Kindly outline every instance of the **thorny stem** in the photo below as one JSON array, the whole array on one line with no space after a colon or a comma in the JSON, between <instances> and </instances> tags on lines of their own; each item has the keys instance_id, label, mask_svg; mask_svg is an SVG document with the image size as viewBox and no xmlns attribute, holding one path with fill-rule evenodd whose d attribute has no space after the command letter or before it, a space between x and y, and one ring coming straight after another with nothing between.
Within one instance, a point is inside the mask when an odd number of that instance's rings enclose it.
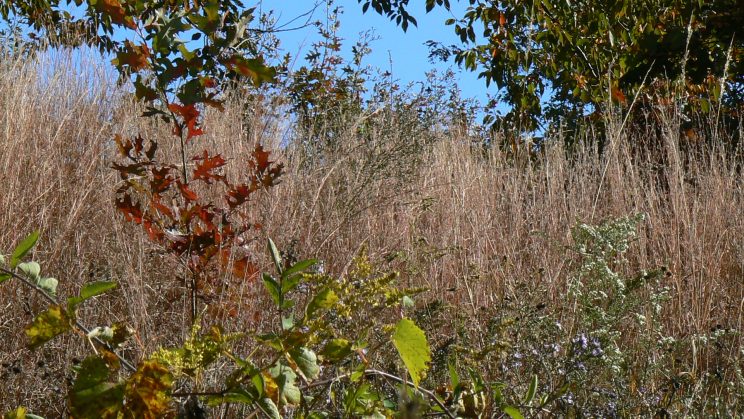
<instances>
[{"instance_id":1,"label":"thorny stem","mask_svg":"<svg viewBox=\"0 0 744 419\"><path fill-rule=\"evenodd\" d=\"M55 305L60 306L58 301L46 291L24 277L4 268L0 268L0 272L10 275L20 281L28 287L33 289L45 299L48 303ZM111 345L97 337L89 337L89 338L105 348L116 356L124 367L133 372L137 369L126 359L123 356L119 355ZM85 326L78 320L74 318L74 326L81 331L88 337L90 333L90 329Z\"/></svg>"}]
</instances>

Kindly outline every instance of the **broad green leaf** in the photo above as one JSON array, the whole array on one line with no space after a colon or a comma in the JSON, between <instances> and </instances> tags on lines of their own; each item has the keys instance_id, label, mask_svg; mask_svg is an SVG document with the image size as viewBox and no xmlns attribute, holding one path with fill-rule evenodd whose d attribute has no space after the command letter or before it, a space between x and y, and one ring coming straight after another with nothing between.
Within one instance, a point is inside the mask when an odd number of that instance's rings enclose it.
<instances>
[{"instance_id":1,"label":"broad green leaf","mask_svg":"<svg viewBox=\"0 0 744 419\"><path fill-rule=\"evenodd\" d=\"M24 274L31 279L38 280L40 273L40 265L36 262L24 262L18 264L17 268Z\"/></svg>"},{"instance_id":2,"label":"broad green leaf","mask_svg":"<svg viewBox=\"0 0 744 419\"><path fill-rule=\"evenodd\" d=\"M523 405L528 405L531 403L535 396L537 388L538 383L538 379L537 375L533 375L533 376L526 394L525 393L524 401Z\"/></svg>"},{"instance_id":3,"label":"broad green leaf","mask_svg":"<svg viewBox=\"0 0 744 419\"><path fill-rule=\"evenodd\" d=\"M27 327L25 332L29 340L28 346L32 349L39 347L56 336L65 332L71 329L68 317L59 305L52 305L45 311L38 314L35 318L32 324Z\"/></svg>"},{"instance_id":4,"label":"broad green leaf","mask_svg":"<svg viewBox=\"0 0 744 419\"><path fill-rule=\"evenodd\" d=\"M339 338L329 341L320 353L325 359L331 362L335 362L340 360L352 353L351 344L348 340Z\"/></svg>"},{"instance_id":5,"label":"broad green leaf","mask_svg":"<svg viewBox=\"0 0 744 419\"><path fill-rule=\"evenodd\" d=\"M37 281L37 285L45 291L53 296L56 295L56 291L58 284L58 279L50 277L48 278L42 278Z\"/></svg>"},{"instance_id":6,"label":"broad green leaf","mask_svg":"<svg viewBox=\"0 0 744 419\"><path fill-rule=\"evenodd\" d=\"M0 283L4 282L11 278L12 278L12 274L0 273Z\"/></svg>"},{"instance_id":7,"label":"broad green leaf","mask_svg":"<svg viewBox=\"0 0 744 419\"><path fill-rule=\"evenodd\" d=\"M312 380L318 377L320 369L317 363L317 357L315 353L309 349L304 347L289 350L289 354L291 358L297 365L299 369L307 380Z\"/></svg>"},{"instance_id":8,"label":"broad green leaf","mask_svg":"<svg viewBox=\"0 0 744 419\"><path fill-rule=\"evenodd\" d=\"M19 244L14 250L11 256L10 263L10 268L15 268L19 263L22 258L33 248L37 241L39 237L39 232L37 229L19 243Z\"/></svg>"},{"instance_id":9,"label":"broad green leaf","mask_svg":"<svg viewBox=\"0 0 744 419\"><path fill-rule=\"evenodd\" d=\"M84 360L78 369L78 373L69 395L69 406L73 417L86 418L116 418L123 408L124 390L123 383L109 382L110 371L105 361L97 356L90 356Z\"/></svg>"},{"instance_id":10,"label":"broad green leaf","mask_svg":"<svg viewBox=\"0 0 744 419\"><path fill-rule=\"evenodd\" d=\"M269 370L278 388L278 398L280 405L298 405L301 400L301 393L296 384L296 380L297 376L292 369L285 365L281 364L278 364Z\"/></svg>"},{"instance_id":11,"label":"broad green leaf","mask_svg":"<svg viewBox=\"0 0 744 419\"><path fill-rule=\"evenodd\" d=\"M262 276L264 284L269 294L276 305L279 306L281 302L281 289L278 283L268 274L264 273Z\"/></svg>"},{"instance_id":12,"label":"broad green leaf","mask_svg":"<svg viewBox=\"0 0 744 419\"><path fill-rule=\"evenodd\" d=\"M272 239L268 238L268 248L273 261L277 272L281 275L283 271L282 265L282 259L280 253Z\"/></svg>"},{"instance_id":13,"label":"broad green leaf","mask_svg":"<svg viewBox=\"0 0 744 419\"><path fill-rule=\"evenodd\" d=\"M512 419L524 419L524 417L521 413L518 408L511 406L506 406L502 408L504 412L505 413Z\"/></svg>"},{"instance_id":14,"label":"broad green leaf","mask_svg":"<svg viewBox=\"0 0 744 419\"><path fill-rule=\"evenodd\" d=\"M306 318L311 318L318 310L331 308L338 301L338 297L332 289L324 287L316 294L308 304L306 308Z\"/></svg>"},{"instance_id":15,"label":"broad green leaf","mask_svg":"<svg viewBox=\"0 0 744 419\"><path fill-rule=\"evenodd\" d=\"M405 308L411 308L415 307L415 303L414 303L413 299L408 296L403 296L402 301L402 306Z\"/></svg>"},{"instance_id":16,"label":"broad green leaf","mask_svg":"<svg viewBox=\"0 0 744 419\"><path fill-rule=\"evenodd\" d=\"M403 318L396 324L392 339L394 345L398 351L408 371L415 386L418 387L419 382L425 377L431 357L430 349L425 334L414 322L407 318Z\"/></svg>"}]
</instances>

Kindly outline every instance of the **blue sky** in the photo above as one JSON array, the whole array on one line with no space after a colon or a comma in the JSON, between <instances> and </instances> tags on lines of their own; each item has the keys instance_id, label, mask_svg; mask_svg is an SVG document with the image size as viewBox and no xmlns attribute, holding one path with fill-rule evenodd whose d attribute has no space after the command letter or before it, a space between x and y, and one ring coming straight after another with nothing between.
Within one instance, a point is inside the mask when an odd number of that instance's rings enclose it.
<instances>
[{"instance_id":1,"label":"blue sky","mask_svg":"<svg viewBox=\"0 0 744 419\"><path fill-rule=\"evenodd\" d=\"M355 0L338 0L336 6L343 6L343 13L341 17L340 35L344 40L342 55L348 59L351 55L351 48L358 38L360 33L372 29L380 39L371 44L372 52L366 59L366 64L385 70L392 68L393 77L403 85L413 82L425 80L425 73L434 68L442 70L450 67L455 71L462 96L467 98L474 97L484 104L487 100L485 82L478 79L476 73L458 69L454 63L430 63L428 59L428 49L424 43L429 40L436 40L446 45L460 43L452 28L443 24L446 18L453 17L453 13L461 16L465 7L463 2L452 2L453 12L448 12L442 8L436 8L430 14L425 13L424 0L414 0L409 8L409 12L418 20L418 27L410 26L406 34L393 22L371 10L363 15L361 5ZM278 25L284 25L313 9L314 0L264 0L261 5L263 11L274 10L278 18ZM296 57L304 58L313 43L319 39L315 27L308 27L295 31L283 32L279 34L285 51ZM325 21L326 9L325 4L321 4L315 11L313 19ZM305 22L307 18L303 17L286 26L295 27ZM302 64L301 59L294 67ZM492 85L490 93L495 93Z\"/></svg>"}]
</instances>

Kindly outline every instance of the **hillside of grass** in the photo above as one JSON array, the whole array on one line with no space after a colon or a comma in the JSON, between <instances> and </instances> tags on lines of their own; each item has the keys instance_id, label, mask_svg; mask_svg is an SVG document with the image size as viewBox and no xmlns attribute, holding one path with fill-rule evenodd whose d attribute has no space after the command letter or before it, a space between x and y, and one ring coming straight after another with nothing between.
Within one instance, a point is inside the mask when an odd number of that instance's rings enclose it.
<instances>
[{"instance_id":1,"label":"hillside of grass","mask_svg":"<svg viewBox=\"0 0 744 419\"><path fill-rule=\"evenodd\" d=\"M271 98L233 92L223 111L205 114L206 134L187 145L190 156L209 148L238 163L260 143L286 168L279 185L260 194L247 209L259 225L242 247L263 272L273 269L264 243L271 237L288 260L319 259L322 271L342 279L353 276L363 254L375 272L398 272L397 286L420 289L408 313L426 333L433 355L430 374L420 385L433 389L448 380L448 364L456 366L462 379L477 384L476 376L511 400L522 400L533 377L538 377L536 393L547 396L539 408L525 409L528 415L583 417L709 415L734 416L744 408L743 340L744 290L744 154L733 138L741 138L742 126L721 128L713 115L697 116L694 139L683 126L688 117L672 106L652 109L648 124L626 124L619 116L605 113L606 137L598 138L588 130L579 138L546 138L539 151L527 145L486 145L480 136L447 118L432 123L403 103L381 102L375 108L334 110L312 126L276 110ZM124 222L113 204L119 177L111 167L117 160L114 134L143 132L162 141L164 155L179 153L169 141L170 127L138 117L143 112L95 54L62 52L27 58L3 56L0 65L0 245L4 254L34 229L42 233L33 255L47 274L61 280L60 296L72 295L90 280L116 280L118 290L80 309L79 316L91 325L125 322L135 333L123 352L133 360L184 340L190 322L185 280L173 279L178 267L134 225ZM5 284L0 289L0 406L3 411L22 405L44 417L64 417L72 370L91 350L83 340L65 335L34 351L26 348L24 328L47 303L34 293ZM204 296L205 316L232 332L266 329L272 320L269 300L258 277L226 286ZM251 411L236 405L209 412L211 417L241 417ZM493 393L489 392L482 415L498 415ZM257 345L250 337L240 341L241 352L250 353ZM395 359L382 357L372 366L395 369ZM360 306L357 314L361 322L373 315L373 307ZM241 166L232 165L225 176L240 176Z\"/></svg>"}]
</instances>

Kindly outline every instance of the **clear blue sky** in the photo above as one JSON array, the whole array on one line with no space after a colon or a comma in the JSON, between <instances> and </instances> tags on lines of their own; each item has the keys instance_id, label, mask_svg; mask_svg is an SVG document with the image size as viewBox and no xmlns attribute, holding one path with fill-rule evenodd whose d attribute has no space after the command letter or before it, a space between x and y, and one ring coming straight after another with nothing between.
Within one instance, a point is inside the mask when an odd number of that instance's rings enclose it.
<instances>
[{"instance_id":1,"label":"clear blue sky","mask_svg":"<svg viewBox=\"0 0 744 419\"><path fill-rule=\"evenodd\" d=\"M344 40L342 55L347 58L351 58L351 49L362 31L373 30L380 39L372 43L372 53L366 59L366 64L389 71L391 59L393 77L403 85L409 82L421 81L425 80L425 73L433 68L442 69L451 68L455 71L462 96L477 98L482 104L486 102L486 89L484 80L477 79L477 73L461 70L453 63L430 63L428 59L428 49L424 43L429 40L436 40L446 45L460 43L451 26L445 26L444 21L453 15L442 8L436 8L430 13L426 14L423 0L412 0L409 12L418 20L418 27L410 26L406 33L387 18L379 15L371 9L363 15L361 5L355 0L337 0L336 5L344 7L341 17L340 35ZM278 25L288 24L287 27L295 27L304 23L308 17L302 17L291 23L292 20L312 10L315 0L264 0L261 5L264 12L273 9L278 17ZM285 51L300 59L295 66L302 65L302 59L308 52L313 42L318 41L317 30L312 26L295 31L283 32L279 35ZM323 1L311 19L325 21L327 9ZM463 2L452 2L453 13L461 16L465 7ZM496 93L492 84L489 92Z\"/></svg>"}]
</instances>

